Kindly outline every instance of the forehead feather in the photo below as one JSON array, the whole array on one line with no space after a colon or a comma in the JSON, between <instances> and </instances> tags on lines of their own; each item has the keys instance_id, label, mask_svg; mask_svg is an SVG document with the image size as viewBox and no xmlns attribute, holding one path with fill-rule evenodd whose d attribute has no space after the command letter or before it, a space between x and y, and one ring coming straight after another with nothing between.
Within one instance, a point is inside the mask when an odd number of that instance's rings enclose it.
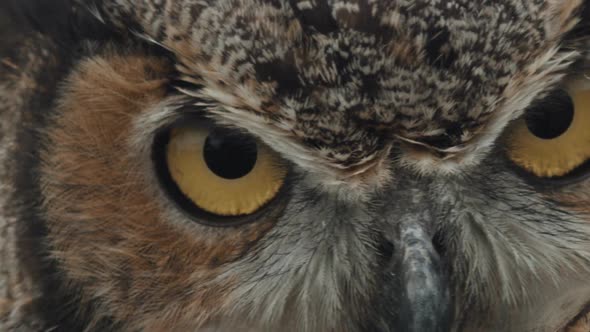
<instances>
[{"instance_id":1,"label":"forehead feather","mask_svg":"<svg viewBox=\"0 0 590 332\"><path fill-rule=\"evenodd\" d=\"M576 12L582 1L497 0L491 1L450 0L446 1L305 0L286 0L156 1L152 0L134 1L131 11L131 0L109 0L101 8L115 20L133 15L149 37L177 54L184 78L205 87L196 95L220 101L219 116L239 120L247 128L249 122L263 122L275 128L259 134L268 140L287 139L317 154L327 163L344 169L356 167L373 159L396 138L442 151L442 157L448 152L486 144L538 94L556 82L575 54L558 53L562 37L577 23ZM487 143L478 142L478 136L485 136Z\"/></svg>"}]
</instances>

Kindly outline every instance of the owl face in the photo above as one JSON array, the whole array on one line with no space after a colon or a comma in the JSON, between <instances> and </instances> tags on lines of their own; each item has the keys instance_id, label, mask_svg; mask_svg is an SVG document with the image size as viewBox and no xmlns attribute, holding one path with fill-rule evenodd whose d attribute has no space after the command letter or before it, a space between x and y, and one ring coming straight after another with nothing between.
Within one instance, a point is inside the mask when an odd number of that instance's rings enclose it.
<instances>
[{"instance_id":1,"label":"owl face","mask_svg":"<svg viewBox=\"0 0 590 332\"><path fill-rule=\"evenodd\" d=\"M1 201L5 220L15 220L16 265L31 300L27 310L42 328L141 331L193 330L300 331L562 331L586 314L590 296L590 185L586 177L590 155L590 40L587 28L588 6L584 1L428 1L234 0L200 1L111 0L83 2L58 1L51 11L32 0L24 3L36 29L19 26L0 66L0 116L5 124L0 153L7 193Z\"/></svg>"}]
</instances>

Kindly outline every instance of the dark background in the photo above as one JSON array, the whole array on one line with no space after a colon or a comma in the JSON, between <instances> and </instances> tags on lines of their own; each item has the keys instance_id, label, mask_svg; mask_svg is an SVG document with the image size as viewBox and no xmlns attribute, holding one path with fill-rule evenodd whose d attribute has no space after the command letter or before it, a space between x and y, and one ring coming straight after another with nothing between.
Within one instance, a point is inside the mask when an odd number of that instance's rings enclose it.
<instances>
[{"instance_id":1,"label":"dark background","mask_svg":"<svg viewBox=\"0 0 590 332\"><path fill-rule=\"evenodd\" d=\"M16 41L18 33L16 33L13 21L11 18L13 14L9 14L6 8L7 7L6 3L2 3L6 0L0 0L0 56L4 56L10 52L10 48Z\"/></svg>"},{"instance_id":2,"label":"dark background","mask_svg":"<svg viewBox=\"0 0 590 332\"><path fill-rule=\"evenodd\" d=\"M7 30L10 23L8 16L6 13L6 12L0 5L0 35L4 35L4 32Z\"/></svg>"}]
</instances>

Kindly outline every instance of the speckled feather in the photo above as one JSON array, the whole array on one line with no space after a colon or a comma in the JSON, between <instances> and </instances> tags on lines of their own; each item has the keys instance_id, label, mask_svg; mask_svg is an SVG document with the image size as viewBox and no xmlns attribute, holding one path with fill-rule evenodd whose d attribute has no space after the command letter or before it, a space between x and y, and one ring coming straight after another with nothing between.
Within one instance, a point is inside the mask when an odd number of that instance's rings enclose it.
<instances>
[{"instance_id":1,"label":"speckled feather","mask_svg":"<svg viewBox=\"0 0 590 332\"><path fill-rule=\"evenodd\" d=\"M206 89L186 92L208 100L222 101L225 106L220 115L268 125L260 134L275 143L278 135L304 147L307 154L315 155L312 167L343 169L350 175L374 165L376 159L383 158L395 138L413 146L433 150L433 159L462 158L458 154L474 156L486 149L506 123L519 115L535 95L549 88L560 79L566 67L580 56L577 51L560 50L561 38L579 21L574 14L581 1L558 2L544 1L423 1L279 1L225 0L195 4L181 1L110 1L102 5L103 15L123 25L132 16L147 38L168 48L178 57L182 78Z\"/></svg>"}]
</instances>

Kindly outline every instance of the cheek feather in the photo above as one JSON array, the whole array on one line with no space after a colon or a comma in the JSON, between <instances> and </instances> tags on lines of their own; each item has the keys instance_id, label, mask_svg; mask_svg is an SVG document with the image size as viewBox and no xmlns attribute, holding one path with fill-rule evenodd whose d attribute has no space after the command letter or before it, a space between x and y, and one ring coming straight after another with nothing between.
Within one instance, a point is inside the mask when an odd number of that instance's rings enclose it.
<instances>
[{"instance_id":1,"label":"cheek feather","mask_svg":"<svg viewBox=\"0 0 590 332\"><path fill-rule=\"evenodd\" d=\"M42 154L42 184L46 216L53 253L66 277L75 289L81 289L82 302L93 301L101 304L97 310L132 329L161 330L189 324L194 327L214 317L226 294L234 286L231 281L215 282L221 264L238 259L261 234L268 229L269 222L264 222L240 232L228 231L217 237L206 236L184 231L163 219L160 202L150 192L144 165L140 165L128 147L134 119L151 106L165 98L166 75L169 69L166 63L151 57L107 55L82 62L66 83L52 124L46 132L47 144Z\"/></svg>"},{"instance_id":2,"label":"cheek feather","mask_svg":"<svg viewBox=\"0 0 590 332\"><path fill-rule=\"evenodd\" d=\"M590 223L590 205L587 203L590 202L590 183L588 180L568 188L563 191L546 195L549 199L557 202L561 208L575 215L579 216Z\"/></svg>"}]
</instances>

